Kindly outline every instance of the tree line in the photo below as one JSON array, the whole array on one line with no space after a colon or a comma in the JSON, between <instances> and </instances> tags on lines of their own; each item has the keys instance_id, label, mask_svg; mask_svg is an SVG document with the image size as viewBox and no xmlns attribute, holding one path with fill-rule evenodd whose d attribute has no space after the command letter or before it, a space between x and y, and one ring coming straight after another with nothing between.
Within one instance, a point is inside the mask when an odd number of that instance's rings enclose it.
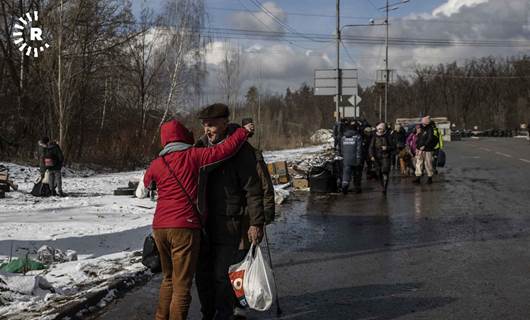
<instances>
[{"instance_id":1,"label":"tree line","mask_svg":"<svg viewBox=\"0 0 530 320\"><path fill-rule=\"evenodd\" d=\"M207 16L203 0L164 0L162 15L157 15L147 7L142 7L139 13L133 14L132 3L127 0L0 0L0 161L34 161L37 140L46 135L59 142L69 163L88 163L120 168L142 166L153 158L159 148L158 131L161 123L176 116L194 130L196 137L201 133L200 124L195 115L204 102L207 71L205 60L206 49L211 40L201 35ZM487 58L471 60L462 65L456 63L418 67L412 76L399 78L390 86L389 119L422 115L445 116L462 128L477 125L481 127L511 128L530 118L529 91L530 57L524 56L504 59ZM259 129L252 143L262 149L297 147L308 144L312 133L321 128L332 128L334 121L334 104L331 97L314 96L312 87L304 83L297 89L287 88L284 93L271 93L261 89L261 80L257 79L255 85L243 90L241 81L241 49L237 46L227 45L223 63L215 70L223 101L231 107L232 121L239 122L244 117L253 117ZM37 58L23 55L13 40L13 34L18 18L37 9L44 36L51 46ZM359 89L362 116L374 125L379 119L379 98L383 92L380 84ZM29 42L27 29L22 37Z\"/></svg>"},{"instance_id":2,"label":"tree line","mask_svg":"<svg viewBox=\"0 0 530 320\"><path fill-rule=\"evenodd\" d=\"M530 119L530 56L520 56L520 57L500 58L488 57L472 59L462 64L451 63L434 66L420 66L415 69L412 75L405 77L400 77L389 87L388 118L393 119L403 117L417 117L421 115L446 116L457 128L466 129L472 129L476 126L483 130L492 128L499 129L517 129L521 123L528 123ZM384 96L384 88L380 85L374 85L360 90L362 99L361 108L363 115L373 123L379 120L379 106L380 96Z\"/></svg>"}]
</instances>

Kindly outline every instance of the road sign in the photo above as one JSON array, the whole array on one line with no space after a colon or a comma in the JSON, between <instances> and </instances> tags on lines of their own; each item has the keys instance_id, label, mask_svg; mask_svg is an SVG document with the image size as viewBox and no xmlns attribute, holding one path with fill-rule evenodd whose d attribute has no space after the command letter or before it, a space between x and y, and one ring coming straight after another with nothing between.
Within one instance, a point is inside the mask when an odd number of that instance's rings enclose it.
<instances>
[{"instance_id":1,"label":"road sign","mask_svg":"<svg viewBox=\"0 0 530 320\"><path fill-rule=\"evenodd\" d=\"M314 88L315 88L314 95L338 95L337 84L337 69L322 69L320 70L315 70L315 79ZM351 95L357 94L357 69L340 69L339 74L341 86L341 94L346 96Z\"/></svg>"},{"instance_id":2,"label":"road sign","mask_svg":"<svg viewBox=\"0 0 530 320\"><path fill-rule=\"evenodd\" d=\"M361 97L357 95L352 95L348 100L352 106L358 106L361 101Z\"/></svg>"}]
</instances>

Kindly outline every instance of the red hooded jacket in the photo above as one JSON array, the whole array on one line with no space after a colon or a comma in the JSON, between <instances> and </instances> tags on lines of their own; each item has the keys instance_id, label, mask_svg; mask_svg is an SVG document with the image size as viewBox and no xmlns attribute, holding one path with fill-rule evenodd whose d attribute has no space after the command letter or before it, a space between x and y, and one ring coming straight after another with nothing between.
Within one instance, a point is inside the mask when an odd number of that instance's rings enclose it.
<instances>
[{"instance_id":1,"label":"red hooded jacket","mask_svg":"<svg viewBox=\"0 0 530 320\"><path fill-rule=\"evenodd\" d=\"M144 186L150 186L152 181L156 183L158 194L158 199L153 222L153 229L172 228L189 228L200 229L202 225L197 214L194 210L188 199L169 170L161 157L152 161L144 176ZM245 129L239 128L222 143L210 148L199 148L191 147L187 149L166 154L164 157L167 162L192 200L196 202L198 190L198 178L200 168L226 159L235 154L246 140L248 133ZM193 145L193 134L175 119L162 125L161 130L161 141L164 146L172 142L182 142Z\"/></svg>"}]
</instances>

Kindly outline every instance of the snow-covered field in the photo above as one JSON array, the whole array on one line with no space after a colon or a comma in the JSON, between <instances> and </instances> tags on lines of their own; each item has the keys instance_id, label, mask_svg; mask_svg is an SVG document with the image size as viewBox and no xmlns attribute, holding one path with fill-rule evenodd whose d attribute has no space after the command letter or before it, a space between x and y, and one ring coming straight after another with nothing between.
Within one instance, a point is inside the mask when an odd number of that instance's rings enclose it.
<instances>
[{"instance_id":1,"label":"snow-covered field","mask_svg":"<svg viewBox=\"0 0 530 320\"><path fill-rule=\"evenodd\" d=\"M43 245L48 245L63 251L74 250L78 253L79 261L54 264L48 270L29 272L33 275L40 275L55 288L55 293L41 291L32 296L3 290L0 280L0 318L43 319L53 318L53 314L63 304L74 299L80 299L89 291L107 284L116 277L136 273L145 269L141 263L138 254L145 237L149 232L155 205L150 199L139 199L126 196L112 196L114 188L127 186L129 181L141 179L142 171L107 174L96 174L90 171L78 171L66 170L63 180L63 188L69 197L64 198L55 197L43 198L32 197L29 193L38 174L38 168L25 167L13 164L4 164L10 169L10 176L19 184L19 191L6 193L6 199L0 199L0 263L7 260L9 256L22 257L29 251L30 257L34 257L37 250ZM264 153L267 162L284 161L295 162L323 152L325 145Z\"/></svg>"}]
</instances>

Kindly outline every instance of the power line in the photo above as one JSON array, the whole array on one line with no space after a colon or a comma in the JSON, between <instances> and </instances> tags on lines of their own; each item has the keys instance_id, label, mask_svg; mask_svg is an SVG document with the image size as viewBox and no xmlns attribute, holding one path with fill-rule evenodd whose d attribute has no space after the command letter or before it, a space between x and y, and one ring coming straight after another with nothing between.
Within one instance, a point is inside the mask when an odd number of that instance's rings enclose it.
<instances>
[{"instance_id":1,"label":"power line","mask_svg":"<svg viewBox=\"0 0 530 320\"><path fill-rule=\"evenodd\" d=\"M312 40L314 39L312 39L299 32L288 24L282 21L266 8L257 0L249 0L253 3L264 12L272 18L273 18L273 20L286 29L296 34L298 34L307 39Z\"/></svg>"},{"instance_id":2,"label":"power line","mask_svg":"<svg viewBox=\"0 0 530 320\"><path fill-rule=\"evenodd\" d=\"M238 0L240 4L244 7L246 11L250 13L254 18L256 20L268 29L272 31L270 27L265 23L246 6L242 1L243 0ZM308 48L303 47L296 44L290 41L289 42L290 44L297 47L308 50Z\"/></svg>"},{"instance_id":3,"label":"power line","mask_svg":"<svg viewBox=\"0 0 530 320\"><path fill-rule=\"evenodd\" d=\"M301 12L296 12L284 11L284 13L289 15L292 16L315 17L326 18L336 18L336 16L335 15L323 14L305 13ZM369 16L359 16L341 15L341 19L353 19L351 20L369 19L373 17ZM241 9L233 8L210 7L209 7L209 9L221 11L240 12L241 12Z\"/></svg>"}]
</instances>

